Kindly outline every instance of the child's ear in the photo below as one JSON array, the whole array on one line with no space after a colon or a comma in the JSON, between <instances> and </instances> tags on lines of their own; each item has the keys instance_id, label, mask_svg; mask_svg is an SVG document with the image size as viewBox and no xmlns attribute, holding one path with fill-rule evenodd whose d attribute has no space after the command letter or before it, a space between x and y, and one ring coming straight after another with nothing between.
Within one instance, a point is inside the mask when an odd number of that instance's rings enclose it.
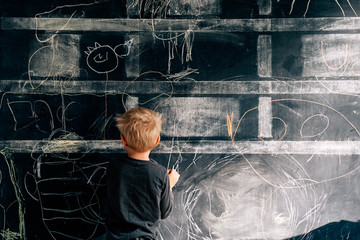
<instances>
[{"instance_id":1,"label":"child's ear","mask_svg":"<svg viewBox=\"0 0 360 240\"><path fill-rule=\"evenodd\" d=\"M127 146L127 142L124 136L121 134L120 137L122 141L124 146Z\"/></svg>"},{"instance_id":2,"label":"child's ear","mask_svg":"<svg viewBox=\"0 0 360 240\"><path fill-rule=\"evenodd\" d=\"M159 135L154 146L154 148L159 144L160 140L160 135Z\"/></svg>"}]
</instances>

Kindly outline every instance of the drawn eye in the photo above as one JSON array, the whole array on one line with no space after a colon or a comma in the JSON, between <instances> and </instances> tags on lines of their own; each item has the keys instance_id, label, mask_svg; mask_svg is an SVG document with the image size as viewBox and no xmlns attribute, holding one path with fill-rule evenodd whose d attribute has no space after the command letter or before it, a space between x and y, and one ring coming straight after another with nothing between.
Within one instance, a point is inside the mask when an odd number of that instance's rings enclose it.
<instances>
[{"instance_id":1,"label":"drawn eye","mask_svg":"<svg viewBox=\"0 0 360 240\"><path fill-rule=\"evenodd\" d=\"M108 52L106 52L105 57L101 54L100 53L93 58L94 62L97 63L102 63L108 60Z\"/></svg>"}]
</instances>

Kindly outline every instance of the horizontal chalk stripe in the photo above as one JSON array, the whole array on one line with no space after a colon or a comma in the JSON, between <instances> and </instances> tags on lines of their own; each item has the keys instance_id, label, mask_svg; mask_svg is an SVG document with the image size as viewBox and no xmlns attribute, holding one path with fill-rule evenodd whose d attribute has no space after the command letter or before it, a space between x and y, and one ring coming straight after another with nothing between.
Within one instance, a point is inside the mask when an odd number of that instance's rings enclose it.
<instances>
[{"instance_id":1,"label":"horizontal chalk stripe","mask_svg":"<svg viewBox=\"0 0 360 240\"><path fill-rule=\"evenodd\" d=\"M1 17L1 29L6 30L39 30L63 32L72 32L95 31L104 32L108 31L115 32L141 32L145 31L166 32L192 31L197 32L276 32L294 31L315 32L330 32L339 31L343 32L360 30L360 19L351 17L311 18L289 18L255 19L184 19L130 19L122 18L110 19L88 18L29 18Z\"/></svg>"},{"instance_id":2,"label":"horizontal chalk stripe","mask_svg":"<svg viewBox=\"0 0 360 240\"><path fill-rule=\"evenodd\" d=\"M104 81L68 81L64 82L58 81L46 81L32 80L32 85L36 88L32 89L28 80L4 80L0 81L0 88L3 93L24 94L95 94L104 95L106 85L106 94L122 94L125 89L127 94L136 94L143 93L143 89L147 89L146 94L153 94L170 93L173 85L173 94L183 94L187 95L194 94L219 94L223 95L252 94L330 94L334 93L339 94L360 94L360 80L281 80L261 81L256 80L252 81L242 81L237 81L183 81L175 82L159 81L108 81L107 83Z\"/></svg>"},{"instance_id":3,"label":"horizontal chalk stripe","mask_svg":"<svg viewBox=\"0 0 360 240\"><path fill-rule=\"evenodd\" d=\"M233 146L231 141L220 140L178 141L161 141L159 146L152 153L170 153L174 154L178 153L215 154L235 154L239 153L248 154L300 154L298 155L309 154L336 155L360 155L360 141L241 141L235 142ZM42 141L24 140L11 140L9 141L0 141L0 150L16 153L28 153L32 152L41 153L59 153L63 152L70 153L109 153L124 152L121 141L115 140L63 140Z\"/></svg>"}]
</instances>

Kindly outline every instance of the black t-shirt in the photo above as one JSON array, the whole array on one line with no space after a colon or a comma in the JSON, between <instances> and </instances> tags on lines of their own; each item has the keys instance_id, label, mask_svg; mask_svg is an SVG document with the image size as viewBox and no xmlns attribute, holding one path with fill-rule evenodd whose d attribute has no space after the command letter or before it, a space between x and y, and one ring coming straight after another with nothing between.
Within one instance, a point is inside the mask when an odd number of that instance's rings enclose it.
<instances>
[{"instance_id":1,"label":"black t-shirt","mask_svg":"<svg viewBox=\"0 0 360 240\"><path fill-rule=\"evenodd\" d=\"M170 214L173 204L173 195L170 186L167 170L162 166L153 160L145 161L134 159L127 157L110 161L108 169L108 185L107 189L108 207L108 219L107 223L110 234L114 239L128 239L140 237L148 237L152 239L157 239L160 220L165 218Z\"/></svg>"}]
</instances>

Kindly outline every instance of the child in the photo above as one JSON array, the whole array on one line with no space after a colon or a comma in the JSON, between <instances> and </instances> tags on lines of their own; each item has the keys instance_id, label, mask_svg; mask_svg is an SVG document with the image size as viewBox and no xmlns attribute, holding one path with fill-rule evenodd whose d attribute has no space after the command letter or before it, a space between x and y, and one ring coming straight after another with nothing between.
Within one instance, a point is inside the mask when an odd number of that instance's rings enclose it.
<instances>
[{"instance_id":1,"label":"child","mask_svg":"<svg viewBox=\"0 0 360 240\"><path fill-rule=\"evenodd\" d=\"M163 120L160 115L153 111L148 109L139 107L131 109L123 115L116 118L117 126L120 131L120 136L127 154L125 157L110 162L108 170L108 207L109 214L107 224L107 230L106 239L149 240L157 240L160 220L169 216L173 206L173 197L172 188L177 182L180 176L175 169L167 170L149 157L151 150L158 145L160 138L161 127Z\"/></svg>"}]
</instances>

